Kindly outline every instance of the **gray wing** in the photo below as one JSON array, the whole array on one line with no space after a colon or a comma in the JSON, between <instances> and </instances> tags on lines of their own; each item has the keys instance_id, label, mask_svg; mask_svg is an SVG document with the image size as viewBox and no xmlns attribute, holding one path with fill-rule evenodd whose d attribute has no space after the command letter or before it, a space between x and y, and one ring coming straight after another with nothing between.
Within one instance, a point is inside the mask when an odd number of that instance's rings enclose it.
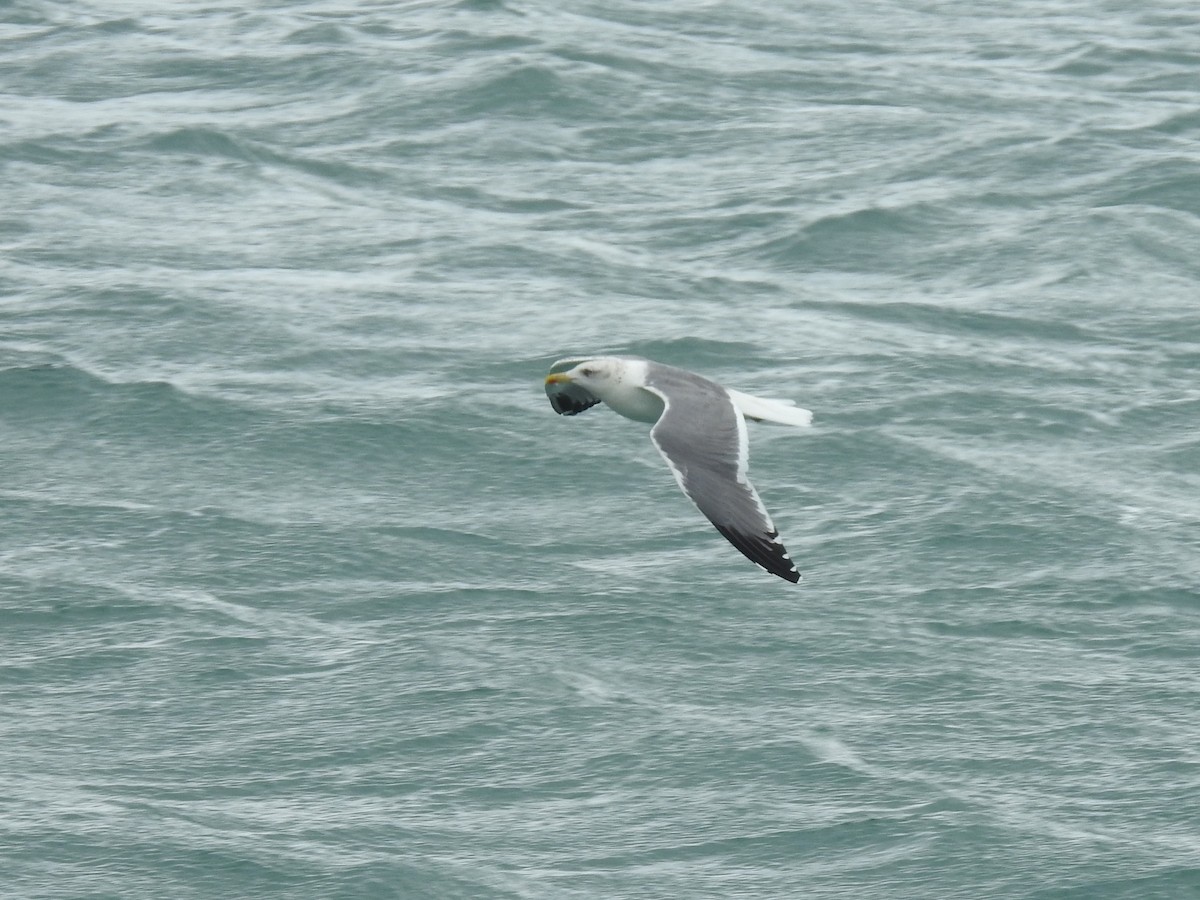
<instances>
[{"instance_id":1,"label":"gray wing","mask_svg":"<svg viewBox=\"0 0 1200 900\"><path fill-rule=\"evenodd\" d=\"M666 409L651 431L652 440L670 467L680 487L725 538L755 564L794 584L802 577L784 547L766 509L747 476L748 458L748 437L744 419L722 386L687 371L654 365L648 377L646 387L663 397Z\"/></svg>"},{"instance_id":2,"label":"gray wing","mask_svg":"<svg viewBox=\"0 0 1200 900\"><path fill-rule=\"evenodd\" d=\"M601 402L600 398L576 384L570 382L558 384L545 384L545 390L553 408L559 415L576 415ZM592 357L566 358L556 361L549 370L548 375L567 371Z\"/></svg>"}]
</instances>

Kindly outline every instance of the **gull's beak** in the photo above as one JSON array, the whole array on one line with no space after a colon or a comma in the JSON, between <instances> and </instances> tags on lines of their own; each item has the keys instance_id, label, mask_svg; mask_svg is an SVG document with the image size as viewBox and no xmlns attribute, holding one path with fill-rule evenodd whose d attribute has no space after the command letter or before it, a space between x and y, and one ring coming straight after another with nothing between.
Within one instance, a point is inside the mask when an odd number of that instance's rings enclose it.
<instances>
[{"instance_id":1,"label":"gull's beak","mask_svg":"<svg viewBox=\"0 0 1200 900\"><path fill-rule=\"evenodd\" d=\"M546 377L545 382L548 385L555 384L568 383L572 380L568 373L552 373Z\"/></svg>"}]
</instances>

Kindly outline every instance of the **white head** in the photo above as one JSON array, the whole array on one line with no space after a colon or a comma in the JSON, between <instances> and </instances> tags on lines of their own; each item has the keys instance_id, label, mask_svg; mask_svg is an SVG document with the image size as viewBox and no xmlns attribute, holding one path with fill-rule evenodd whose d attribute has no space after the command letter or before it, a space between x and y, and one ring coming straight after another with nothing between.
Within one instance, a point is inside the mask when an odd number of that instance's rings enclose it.
<instances>
[{"instance_id":1,"label":"white head","mask_svg":"<svg viewBox=\"0 0 1200 900\"><path fill-rule=\"evenodd\" d=\"M547 391L556 410L561 413L574 414L601 400L619 414L635 420L654 423L661 415L665 406L660 395L646 389L647 361L634 358L603 356L580 360L568 371L552 372L546 379Z\"/></svg>"},{"instance_id":2,"label":"white head","mask_svg":"<svg viewBox=\"0 0 1200 900\"><path fill-rule=\"evenodd\" d=\"M626 367L624 360L616 357L599 357L583 361L565 374L569 380L600 395L609 387L619 385L624 379Z\"/></svg>"}]
</instances>

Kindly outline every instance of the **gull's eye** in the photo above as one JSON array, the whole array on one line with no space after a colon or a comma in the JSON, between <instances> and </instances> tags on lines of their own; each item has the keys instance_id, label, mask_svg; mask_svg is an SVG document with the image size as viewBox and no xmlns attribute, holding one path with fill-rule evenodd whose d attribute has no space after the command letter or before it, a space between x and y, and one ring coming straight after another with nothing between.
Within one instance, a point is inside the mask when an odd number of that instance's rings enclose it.
<instances>
[{"instance_id":1,"label":"gull's eye","mask_svg":"<svg viewBox=\"0 0 1200 900\"><path fill-rule=\"evenodd\" d=\"M588 367L581 370L581 374L587 377L593 377L596 373L596 369Z\"/></svg>"}]
</instances>

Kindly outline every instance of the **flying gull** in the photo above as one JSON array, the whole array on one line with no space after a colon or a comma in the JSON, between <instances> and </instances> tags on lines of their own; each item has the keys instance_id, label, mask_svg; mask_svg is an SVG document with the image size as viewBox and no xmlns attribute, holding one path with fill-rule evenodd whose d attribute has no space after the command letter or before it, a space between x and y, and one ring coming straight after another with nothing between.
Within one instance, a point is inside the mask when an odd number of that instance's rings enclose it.
<instances>
[{"instance_id":1,"label":"flying gull","mask_svg":"<svg viewBox=\"0 0 1200 900\"><path fill-rule=\"evenodd\" d=\"M588 358L566 358L555 362L545 380L545 390L556 413L574 416L602 402L626 418L653 424L650 435L684 493L739 551L766 571L794 583L801 579L747 473L749 452L746 419L799 426L809 426L813 414L787 401L759 398L728 389L700 375L685 370L636 357L605 356Z\"/></svg>"}]
</instances>

